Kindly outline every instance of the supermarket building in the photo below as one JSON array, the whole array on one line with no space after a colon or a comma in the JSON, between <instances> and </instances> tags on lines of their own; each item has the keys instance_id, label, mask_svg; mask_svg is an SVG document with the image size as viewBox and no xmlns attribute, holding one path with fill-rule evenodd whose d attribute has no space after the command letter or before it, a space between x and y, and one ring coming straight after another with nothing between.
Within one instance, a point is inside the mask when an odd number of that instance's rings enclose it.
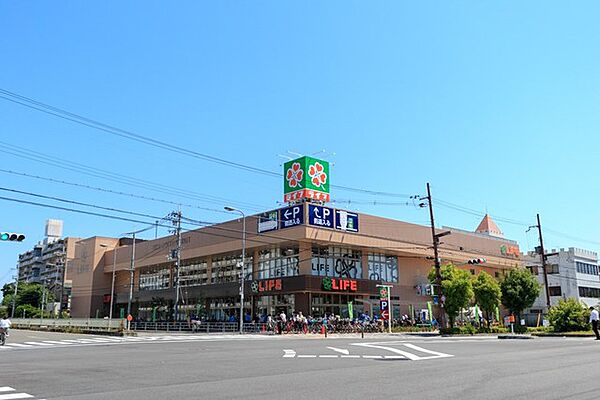
<instances>
[{"instance_id":1,"label":"supermarket building","mask_svg":"<svg viewBox=\"0 0 600 400\"><path fill-rule=\"evenodd\" d=\"M353 213L308 203L303 203L268 213L246 217L246 259L245 310L255 316L280 312L302 311L306 315L320 315L331 312L347 316L349 301L353 304L353 312L377 313L379 305L377 284L391 284L392 307L395 316L414 313L427 308L427 302L433 299L426 294L427 276L433 265L430 227L364 214ZM183 233L180 274L180 319L204 312L209 319L224 320L231 315L239 315L239 281L242 241L242 218ZM115 282L114 315L120 316L128 303L132 252L131 240L101 237L94 237L78 241L74 257L69 261L68 274L73 283L71 305L72 317L107 316L109 312L112 272L115 267ZM132 304L134 318L145 319L172 319L175 294L175 262L169 256L176 245L176 237L170 236L148 241L136 241ZM493 236L488 232L470 232L444 227L436 232L450 231L440 246L441 263L451 262L476 274L482 269L498 278L508 269L521 265L517 242ZM315 226L314 213L328 211L333 215L333 227ZM353 230L335 228L340 212L355 223ZM279 216L296 211L297 217L293 225L285 228ZM485 258L486 263L468 266L467 259ZM259 233L267 225L272 227L278 228ZM487 215L481 224L491 221Z\"/></svg>"},{"instance_id":2,"label":"supermarket building","mask_svg":"<svg viewBox=\"0 0 600 400\"><path fill-rule=\"evenodd\" d=\"M178 272L173 251L177 246L177 236L135 242L135 250L131 239L94 237L77 241L74 258L68 261L67 274L72 283L71 313L73 317L100 317L109 315L113 270L115 275L113 316L123 316L130 298L130 283L134 281L131 300L133 317L142 320L168 320L174 317L177 271L179 276L179 320L202 314L211 320L226 320L240 313L240 284L243 231L246 237L244 301L244 311L254 317L268 314L300 312L306 315L321 316L328 312L348 317L350 308L354 317L361 312L376 314L379 310L378 284L391 284L391 301L394 318L404 313L415 317L431 302L441 301L428 293L428 274L433 264L432 235L430 227L329 207L329 166L327 162L309 157L302 157L284 164L284 197L287 207L181 233L181 262ZM448 232L438 249L442 263L451 262L476 274L482 269L498 278L508 269L521 265L519 248L516 242L505 239L496 225L487 214L474 232L450 228L437 229L437 233ZM467 260L485 257L486 262L478 265L468 265Z\"/></svg>"}]
</instances>

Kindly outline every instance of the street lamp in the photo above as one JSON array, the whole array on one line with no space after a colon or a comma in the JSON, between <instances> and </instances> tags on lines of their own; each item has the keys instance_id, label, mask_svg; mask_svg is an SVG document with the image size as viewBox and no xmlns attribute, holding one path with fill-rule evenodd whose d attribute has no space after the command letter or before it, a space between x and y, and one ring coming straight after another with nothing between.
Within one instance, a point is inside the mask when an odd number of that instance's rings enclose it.
<instances>
[{"instance_id":1,"label":"street lamp","mask_svg":"<svg viewBox=\"0 0 600 400\"><path fill-rule=\"evenodd\" d=\"M113 301L114 293L115 282L116 264L116 260L117 250L116 246L113 250L113 265L112 272L111 291L110 300L109 321L108 325L110 329L112 320L113 314L114 299ZM100 247L106 248L110 247L108 245L104 244L100 244Z\"/></svg>"},{"instance_id":2,"label":"street lamp","mask_svg":"<svg viewBox=\"0 0 600 400\"><path fill-rule=\"evenodd\" d=\"M224 209L230 212L239 212L242 216L242 256L241 271L240 294L240 334L243 334L244 314L244 298L245 262L246 233L246 217L243 211L238 209L226 206Z\"/></svg>"}]
</instances>

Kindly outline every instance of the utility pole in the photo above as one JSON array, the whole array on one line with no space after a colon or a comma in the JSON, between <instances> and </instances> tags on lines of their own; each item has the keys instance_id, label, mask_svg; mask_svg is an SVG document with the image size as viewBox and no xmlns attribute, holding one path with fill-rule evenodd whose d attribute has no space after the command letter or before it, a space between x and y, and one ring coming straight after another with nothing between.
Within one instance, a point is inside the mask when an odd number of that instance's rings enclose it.
<instances>
[{"instance_id":1,"label":"utility pole","mask_svg":"<svg viewBox=\"0 0 600 400\"><path fill-rule=\"evenodd\" d=\"M43 281L42 286L42 295L41 308L40 321L40 325L44 324L43 323L44 309L46 307L44 307L46 299L46 289L45 285L46 285L45 281Z\"/></svg>"},{"instance_id":2,"label":"utility pole","mask_svg":"<svg viewBox=\"0 0 600 400\"><path fill-rule=\"evenodd\" d=\"M16 302L16 299L18 291L18 286L19 278L18 280L19 273L17 268L17 272L15 276L15 287L13 299L12 303L11 318L14 318Z\"/></svg>"},{"instance_id":3,"label":"utility pole","mask_svg":"<svg viewBox=\"0 0 600 400\"><path fill-rule=\"evenodd\" d=\"M444 312L441 305L441 298L442 294L441 290L442 286L441 267L441 262L439 256L439 252L438 248L440 243L439 238L450 234L452 233L450 231L442 232L436 235L435 227L435 223L430 185L428 181L427 186L427 197L420 197L419 200L427 200L427 204L429 209L431 229L433 246L434 256L435 278L435 287L437 287L438 303L438 322L440 322L440 328L442 325L441 323L444 319ZM425 204L421 203L420 202L419 207L425 207ZM432 293L434 296L436 293Z\"/></svg>"},{"instance_id":4,"label":"utility pole","mask_svg":"<svg viewBox=\"0 0 600 400\"><path fill-rule=\"evenodd\" d=\"M176 294L175 292L174 315L174 320L178 322L179 316L180 287L180 277L181 255L181 222L182 214L180 210L176 211L178 212L174 212L170 215L173 219L173 223L175 226L175 233L177 237L177 246L175 250L176 254L175 277L175 285Z\"/></svg>"},{"instance_id":5,"label":"utility pole","mask_svg":"<svg viewBox=\"0 0 600 400\"><path fill-rule=\"evenodd\" d=\"M542 231L539 212L537 215L537 226L539 234L540 246L540 252L542 265L544 276L544 280L546 296L547 307L550 308L551 303L550 302L550 295L549 290L548 279L546 259L543 242Z\"/></svg>"},{"instance_id":6,"label":"utility pole","mask_svg":"<svg viewBox=\"0 0 600 400\"><path fill-rule=\"evenodd\" d=\"M127 318L131 314L132 302L133 295L134 279L135 257L136 236L136 232L132 232L132 238L133 240L132 249L130 267L130 280L129 295L127 309ZM130 325L129 318L128 320L128 331Z\"/></svg>"}]
</instances>

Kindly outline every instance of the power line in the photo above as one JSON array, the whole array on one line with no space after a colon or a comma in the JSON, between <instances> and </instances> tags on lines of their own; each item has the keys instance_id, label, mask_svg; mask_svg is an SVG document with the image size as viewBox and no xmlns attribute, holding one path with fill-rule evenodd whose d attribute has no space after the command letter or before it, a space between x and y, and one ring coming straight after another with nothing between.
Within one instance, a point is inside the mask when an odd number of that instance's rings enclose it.
<instances>
[{"instance_id":1,"label":"power line","mask_svg":"<svg viewBox=\"0 0 600 400\"><path fill-rule=\"evenodd\" d=\"M221 204L228 202L241 205L250 209L262 209L262 206L258 206L254 204L240 201L232 200L204 194L200 194L192 191L128 176L119 174L67 160L63 160L57 157L52 157L36 151L13 145L0 141L0 151L8 154L64 169L83 174L119 183L167 194L180 196L185 198L204 201Z\"/></svg>"},{"instance_id":2,"label":"power line","mask_svg":"<svg viewBox=\"0 0 600 400\"><path fill-rule=\"evenodd\" d=\"M278 178L281 178L282 174L272 171L224 159L178 146L158 140L127 130L106 124L83 116L36 100L7 90L0 88L0 98L29 108L101 131L117 136L162 149L203 160L251 172ZM359 193L382 196L393 197L407 198L411 195L371 190L340 185L331 185L332 188Z\"/></svg>"},{"instance_id":3,"label":"power line","mask_svg":"<svg viewBox=\"0 0 600 400\"><path fill-rule=\"evenodd\" d=\"M216 209L189 204L181 203L164 199L120 191L94 186L73 182L66 181L53 178L19 172L0 168L0 172L3 173L40 180L76 187L108 193L131 197L178 206L198 209L218 213L229 214L228 212L221 209Z\"/></svg>"}]
</instances>

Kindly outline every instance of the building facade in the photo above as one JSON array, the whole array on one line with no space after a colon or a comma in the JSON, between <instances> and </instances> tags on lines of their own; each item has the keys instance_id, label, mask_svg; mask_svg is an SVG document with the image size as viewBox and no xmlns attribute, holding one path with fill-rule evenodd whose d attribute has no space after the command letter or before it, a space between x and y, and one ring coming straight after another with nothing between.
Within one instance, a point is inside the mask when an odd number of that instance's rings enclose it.
<instances>
[{"instance_id":1,"label":"building facade","mask_svg":"<svg viewBox=\"0 0 600 400\"><path fill-rule=\"evenodd\" d=\"M588 306L596 306L600 301L600 277L597 252L572 247L567 249L553 250L546 252L548 284L548 289L551 307L556 305L561 298L574 298L584 303ZM527 312L529 319L535 319L538 315L547 313L547 298L540 255L534 252L529 252L522 257L526 267L537 277L542 289L535 303Z\"/></svg>"},{"instance_id":2,"label":"building facade","mask_svg":"<svg viewBox=\"0 0 600 400\"><path fill-rule=\"evenodd\" d=\"M375 314L379 312L378 284L390 284L393 316L419 314L433 298L427 295L428 275L433 265L430 227L336 209L309 202L246 217L246 248L244 272L245 311L252 316L300 311L307 315L319 316L329 312L348 317L350 308L354 316L361 312ZM130 285L133 281L131 300L133 317L143 320L164 320L173 318L177 273L172 253L176 245L176 236L171 236L135 243L135 258L132 246L118 239L96 237L80 240L69 268L73 283L71 315L75 317L104 316L109 314L113 270L115 275L114 316L123 316L130 298ZM239 315L243 225L242 218L183 233L179 279L179 318L183 320L191 315L205 315L207 319L222 320ZM441 263L451 262L476 274L483 269L498 278L508 269L521 265L518 243L489 234L442 228L438 232L450 231L440 246ZM485 257L486 264L469 265L466 260Z\"/></svg>"}]
</instances>

